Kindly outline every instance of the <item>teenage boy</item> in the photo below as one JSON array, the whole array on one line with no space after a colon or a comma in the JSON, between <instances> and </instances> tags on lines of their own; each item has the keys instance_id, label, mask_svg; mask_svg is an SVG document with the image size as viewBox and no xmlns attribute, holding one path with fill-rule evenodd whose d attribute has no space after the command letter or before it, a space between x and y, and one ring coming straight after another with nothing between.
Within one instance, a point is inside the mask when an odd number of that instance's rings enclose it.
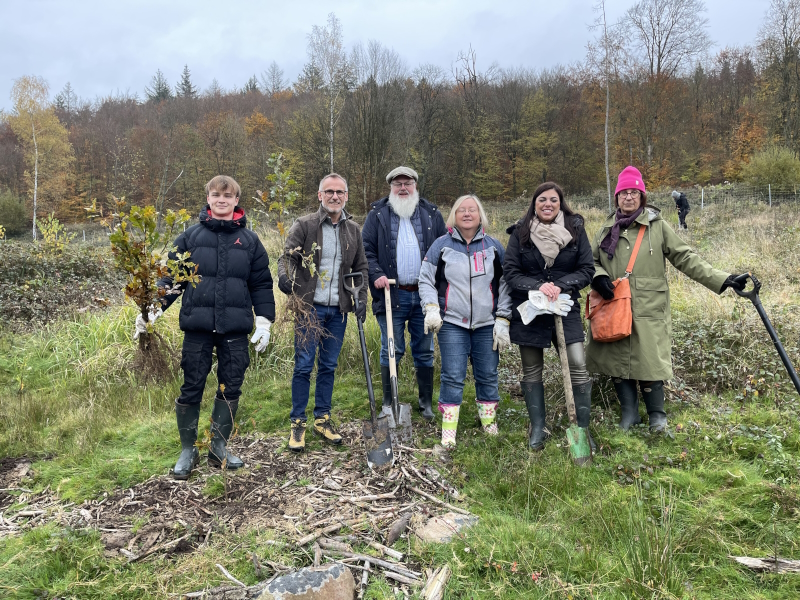
<instances>
[{"instance_id":1,"label":"teenage boy","mask_svg":"<svg viewBox=\"0 0 800 600\"><path fill-rule=\"evenodd\" d=\"M230 453L226 447L232 431L245 372L249 365L248 333L252 332L255 312L255 332L250 341L256 344L255 351L259 353L266 349L275 315L272 279L266 250L256 234L247 229L244 211L238 205L241 187L233 178L219 174L206 184L207 206L200 211L199 223L189 228L175 240L178 253L188 252L201 278L196 287L181 285L179 293L168 293L161 299L164 311L183 293L179 322L184 335L181 364L184 376L180 397L176 401L176 415L182 450L173 472L174 479L186 480L200 458L196 443L200 407L207 377L212 367L212 353L216 350L218 384L211 419L211 439L207 462L213 466L237 469L243 466L242 460ZM135 337L146 330L145 320L138 314ZM164 278L158 284L169 289L172 284L171 278ZM160 309L153 320L161 314Z\"/></svg>"}]
</instances>

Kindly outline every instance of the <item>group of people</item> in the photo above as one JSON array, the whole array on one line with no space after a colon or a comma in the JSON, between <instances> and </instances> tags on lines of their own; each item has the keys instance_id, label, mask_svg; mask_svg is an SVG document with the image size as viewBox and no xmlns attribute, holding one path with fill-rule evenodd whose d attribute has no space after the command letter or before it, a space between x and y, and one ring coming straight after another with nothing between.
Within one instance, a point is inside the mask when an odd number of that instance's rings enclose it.
<instances>
[{"instance_id":1,"label":"group of people","mask_svg":"<svg viewBox=\"0 0 800 600\"><path fill-rule=\"evenodd\" d=\"M468 363L472 364L478 415L486 435L497 435L498 375L499 352L517 344L522 366L521 386L530 419L528 447L541 451L548 437L543 379L544 349L556 343L555 316L561 316L579 427L589 427L593 373L611 376L621 407L621 429L639 423L639 388L646 406L651 432L667 428L663 382L671 378L671 318L665 261L716 293L744 286L736 276L713 268L690 249L648 202L642 173L629 165L619 175L615 193L616 208L590 244L582 216L572 211L560 187L551 181L538 186L523 217L508 228L508 246L486 234L487 217L480 199L472 193L456 199L446 219L435 205L418 195L418 173L403 165L388 173L389 195L373 203L361 229L345 209L348 198L347 180L335 173L324 176L318 187L319 210L297 219L288 232L284 252L278 263L278 287L285 295L295 295L308 314L296 325L289 450L304 451L311 374L317 362L313 430L331 445L343 442L330 416L334 377L348 317L355 307L343 276L359 272L372 293L372 309L381 329L380 361L384 412L392 405L385 293L389 286L396 361L405 356L407 331L418 385L418 407L424 419L433 421L434 335L438 337L442 365L438 409L442 416L442 446L454 447ZM206 185L208 205L200 212L200 223L186 230L175 243L179 252L190 252L202 278L195 288L185 287L179 323L185 334L182 353L184 383L175 405L182 449L173 477L185 480L199 460L195 444L202 391L216 348L219 380L212 417L210 464L239 468L243 462L226 450L248 361L247 336L252 330L256 353L266 349L275 312L267 254L257 236L247 229L243 210L237 206L241 189L231 177L217 176ZM580 291L589 286L608 301L614 297L614 281L629 278L633 318L631 336L610 343L586 339L580 312ZM367 290L362 286L355 318L366 320ZM160 308L165 310L178 295L165 294ZM145 331L149 323L139 314L135 330ZM632 254L638 252L637 236L641 246L632 269L626 270ZM172 290L169 278L159 284Z\"/></svg>"}]
</instances>

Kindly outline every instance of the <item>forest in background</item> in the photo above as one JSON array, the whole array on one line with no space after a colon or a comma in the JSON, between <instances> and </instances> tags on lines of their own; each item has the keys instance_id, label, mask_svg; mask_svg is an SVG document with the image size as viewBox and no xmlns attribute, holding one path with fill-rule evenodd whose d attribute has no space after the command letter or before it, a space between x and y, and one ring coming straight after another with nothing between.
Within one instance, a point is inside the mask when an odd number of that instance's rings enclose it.
<instances>
[{"instance_id":1,"label":"forest in background","mask_svg":"<svg viewBox=\"0 0 800 600\"><path fill-rule=\"evenodd\" d=\"M431 64L409 67L396 50L378 40L348 48L342 24L333 13L307 35L308 60L296 81L289 82L275 60L238 89L224 90L215 82L203 92L195 87L188 64L178 82L169 82L159 69L142 95L126 93L86 101L69 84L53 95L43 78L20 76L12 92L13 108L0 119L0 203L8 221L11 203L24 203L24 218L30 223L35 198L39 218L52 212L63 221L83 221L94 198L100 210L114 210L113 196L132 204L195 209L202 205L204 183L219 172L234 176L243 186L242 203L246 208L257 188L265 188L269 155L281 152L304 200L311 202L320 177L333 169L349 180L351 209L358 214L386 193L385 173L403 163L420 172L420 194L444 205L467 190L489 200L516 198L545 180L559 181L571 195L606 188L606 137L611 187L620 168L632 163L641 169L649 188L759 179L760 173L750 162L760 151L786 167L771 183L800 183L800 0L773 0L752 46L729 47L713 51L701 0L641 0L629 9L619 23L606 23L601 1L593 38L581 63L538 71L483 64L472 46L463 51L449 68ZM543 37L543 53L552 39Z\"/></svg>"}]
</instances>

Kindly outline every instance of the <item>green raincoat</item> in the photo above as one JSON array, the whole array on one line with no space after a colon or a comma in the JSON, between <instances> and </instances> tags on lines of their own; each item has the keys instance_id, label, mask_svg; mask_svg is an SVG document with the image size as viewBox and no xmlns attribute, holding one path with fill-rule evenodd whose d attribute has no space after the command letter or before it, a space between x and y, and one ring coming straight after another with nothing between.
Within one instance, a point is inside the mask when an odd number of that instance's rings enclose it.
<instances>
[{"instance_id":1,"label":"green raincoat","mask_svg":"<svg viewBox=\"0 0 800 600\"><path fill-rule=\"evenodd\" d=\"M613 260L599 248L600 243L609 233L615 221L614 213L609 216L592 244L596 278L605 275L613 281L623 276L639 231L639 227L647 227L630 279L633 320L631 336L615 342L607 343L593 341L590 327L586 358L587 369L591 372L604 374L617 378L647 381L668 380L672 378L671 353L672 332L669 289L666 274L666 260L686 275L718 294L729 274L713 268L696 254L671 228L660 216L658 209L647 207L628 230L622 229Z\"/></svg>"}]
</instances>

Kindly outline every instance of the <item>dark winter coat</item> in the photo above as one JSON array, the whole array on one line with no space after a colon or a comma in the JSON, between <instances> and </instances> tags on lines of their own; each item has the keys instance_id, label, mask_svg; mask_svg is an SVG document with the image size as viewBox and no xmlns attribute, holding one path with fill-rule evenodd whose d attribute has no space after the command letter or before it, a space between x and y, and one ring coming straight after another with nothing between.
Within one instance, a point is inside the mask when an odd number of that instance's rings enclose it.
<instances>
[{"instance_id":1,"label":"dark winter coat","mask_svg":"<svg viewBox=\"0 0 800 600\"><path fill-rule=\"evenodd\" d=\"M569 314L562 318L566 344L584 342L584 332L580 310L580 291L591 283L595 270L591 246L584 229L583 220L578 214L564 217L573 219L572 224L577 233L575 239L561 250L550 268L546 268L543 256L530 240L524 244L520 244L519 229L524 226L521 221L506 229L510 236L503 264L504 279L509 287L513 307L510 333L511 343L542 348L548 348L555 336L555 321L553 315L538 315L529 325L524 325L517 307L527 301L529 291L536 290L546 282L551 282L562 289L562 293L568 293L575 302Z\"/></svg>"},{"instance_id":2,"label":"dark winter coat","mask_svg":"<svg viewBox=\"0 0 800 600\"><path fill-rule=\"evenodd\" d=\"M369 266L369 283L373 301L372 306L374 315L385 313L385 292L374 287L374 282L382 276L397 280L396 251L392 251L392 240L391 211L387 196L372 204L362 229L364 248ZM420 198L418 207L422 230L422 244L420 248L420 259L422 260L436 239L447 233L443 217L437 207L424 198ZM391 288L393 308L399 308L396 295L396 288Z\"/></svg>"},{"instance_id":3,"label":"dark winter coat","mask_svg":"<svg viewBox=\"0 0 800 600\"><path fill-rule=\"evenodd\" d=\"M329 214L320 206L317 212L298 218L288 232L283 256L278 265L278 277L287 276L293 283L293 294L300 297L307 304L313 304L319 274L320 260L323 244L323 225ZM338 286L339 310L344 313L353 311L352 295L344 288L344 275L353 272L360 272L364 281L367 275L367 266L361 234L359 226L347 213L343 213L336 228L342 253L339 272L331 277L331 282L336 281ZM303 257L312 255L315 267L313 275L308 267L303 265ZM365 304L367 300L367 293L364 285L359 296L359 301ZM317 248L316 253L312 248L315 243Z\"/></svg>"},{"instance_id":4,"label":"dark winter coat","mask_svg":"<svg viewBox=\"0 0 800 600\"><path fill-rule=\"evenodd\" d=\"M195 288L184 283L181 287L183 297L179 321L182 331L213 332L221 334L236 333L249 333L253 328L254 321L253 312L272 321L276 320L272 278L269 269L269 260L263 244L255 233L247 229L244 211L236 207L233 220L218 220L210 216L207 205L199 215L199 223L189 228L176 239L175 244L178 253L190 252L189 260L197 265L197 271L201 278ZM176 300L179 294L168 294L161 299L165 310ZM161 288L171 286L171 278L165 278L158 283Z\"/></svg>"},{"instance_id":5,"label":"dark winter coat","mask_svg":"<svg viewBox=\"0 0 800 600\"><path fill-rule=\"evenodd\" d=\"M679 199L675 200L676 204L676 208L680 211L687 213L690 211L690 206L687 198L684 193L680 193Z\"/></svg>"}]
</instances>

